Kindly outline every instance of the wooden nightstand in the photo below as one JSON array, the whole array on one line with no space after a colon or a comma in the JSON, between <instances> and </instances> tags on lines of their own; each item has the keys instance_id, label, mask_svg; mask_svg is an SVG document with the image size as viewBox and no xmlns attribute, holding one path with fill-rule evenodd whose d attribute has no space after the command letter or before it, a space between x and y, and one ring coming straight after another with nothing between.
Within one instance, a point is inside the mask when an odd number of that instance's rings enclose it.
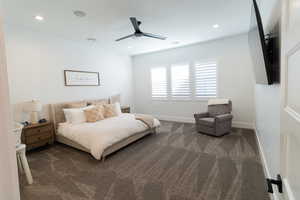
<instances>
[{"instance_id":1,"label":"wooden nightstand","mask_svg":"<svg viewBox=\"0 0 300 200\"><path fill-rule=\"evenodd\" d=\"M121 106L121 109L122 113L130 113L130 106Z\"/></svg>"},{"instance_id":2,"label":"wooden nightstand","mask_svg":"<svg viewBox=\"0 0 300 200\"><path fill-rule=\"evenodd\" d=\"M30 150L39 147L49 144L53 144L54 140L54 128L52 123L48 122L44 123L42 123L25 126L23 129L21 139L23 144L26 144L26 150Z\"/></svg>"}]
</instances>

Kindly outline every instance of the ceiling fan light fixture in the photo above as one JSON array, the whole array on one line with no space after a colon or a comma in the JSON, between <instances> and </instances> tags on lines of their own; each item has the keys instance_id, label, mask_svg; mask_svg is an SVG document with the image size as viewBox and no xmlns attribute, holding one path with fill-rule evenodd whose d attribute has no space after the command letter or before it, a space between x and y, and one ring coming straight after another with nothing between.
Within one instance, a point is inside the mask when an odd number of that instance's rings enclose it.
<instances>
[{"instance_id":1,"label":"ceiling fan light fixture","mask_svg":"<svg viewBox=\"0 0 300 200\"><path fill-rule=\"evenodd\" d=\"M138 39L138 36L134 35L135 36L132 36L133 41L134 40Z\"/></svg>"}]
</instances>

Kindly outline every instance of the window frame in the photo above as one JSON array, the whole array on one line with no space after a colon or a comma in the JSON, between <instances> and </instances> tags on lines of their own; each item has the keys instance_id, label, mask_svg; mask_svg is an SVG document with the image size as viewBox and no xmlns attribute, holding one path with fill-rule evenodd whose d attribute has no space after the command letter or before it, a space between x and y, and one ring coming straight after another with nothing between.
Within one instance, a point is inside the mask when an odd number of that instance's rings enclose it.
<instances>
[{"instance_id":1,"label":"window frame","mask_svg":"<svg viewBox=\"0 0 300 200\"><path fill-rule=\"evenodd\" d=\"M169 66L170 70L170 100L173 101L189 101L193 100L193 94L192 87L193 83L191 77L191 66L189 62L183 62L179 63L172 64ZM173 85L172 72L172 68L178 66L188 66L188 74L189 84L189 88L190 96L188 97L173 97Z\"/></svg>"},{"instance_id":2,"label":"window frame","mask_svg":"<svg viewBox=\"0 0 300 200\"><path fill-rule=\"evenodd\" d=\"M169 99L169 85L168 81L169 83L168 76L168 67L166 66L160 65L162 66L151 67L149 71L150 77L150 98L154 101L168 101ZM154 68L164 68L166 71L166 85L167 83L166 92L166 97L153 97L153 93L152 90L153 92L152 76L152 69L156 69Z\"/></svg>"},{"instance_id":3,"label":"window frame","mask_svg":"<svg viewBox=\"0 0 300 200\"><path fill-rule=\"evenodd\" d=\"M207 101L210 99L214 99L219 97L219 66L218 61L213 60L215 61L203 61L181 62L176 62L171 64L159 65L150 68L149 72L150 76L150 97L151 101L160 101L164 102L168 101L173 102L192 102ZM209 65L207 64L212 64L216 65L216 97L197 97L196 94L196 76L195 78L196 70L196 66L199 65ZM179 66L181 65L188 65L189 67L190 90L191 94L190 98L173 98L172 95L172 71L171 73L172 66ZM153 98L152 95L152 69L154 69L155 68L165 68L166 70L167 92L167 97L165 98Z\"/></svg>"},{"instance_id":4,"label":"window frame","mask_svg":"<svg viewBox=\"0 0 300 200\"><path fill-rule=\"evenodd\" d=\"M194 94L193 98L197 101L197 100L199 101L203 100L208 101L206 100L218 98L219 94L219 73L218 75L219 71L218 66L219 66L217 61L208 61L206 62L194 62L193 65L193 72L194 72L193 74L194 78L193 82L194 88ZM211 65L209 64L214 64L216 67L216 96L214 97L197 97L196 90L196 80L195 76L196 72L196 66L199 65Z\"/></svg>"}]
</instances>

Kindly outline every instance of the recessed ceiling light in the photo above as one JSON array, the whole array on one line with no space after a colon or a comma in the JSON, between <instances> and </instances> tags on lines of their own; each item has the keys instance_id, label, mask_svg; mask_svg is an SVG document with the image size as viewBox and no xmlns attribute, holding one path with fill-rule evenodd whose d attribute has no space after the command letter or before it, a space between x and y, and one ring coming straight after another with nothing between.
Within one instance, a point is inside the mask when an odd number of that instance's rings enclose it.
<instances>
[{"instance_id":1,"label":"recessed ceiling light","mask_svg":"<svg viewBox=\"0 0 300 200\"><path fill-rule=\"evenodd\" d=\"M86 15L87 14L83 11L77 10L73 12L75 16L80 17L85 17Z\"/></svg>"},{"instance_id":2,"label":"recessed ceiling light","mask_svg":"<svg viewBox=\"0 0 300 200\"><path fill-rule=\"evenodd\" d=\"M35 19L39 21L43 21L44 19L45 18L39 15L37 15L36 14Z\"/></svg>"},{"instance_id":3,"label":"recessed ceiling light","mask_svg":"<svg viewBox=\"0 0 300 200\"><path fill-rule=\"evenodd\" d=\"M220 27L219 24L215 24L214 23L213 28L217 28L216 29Z\"/></svg>"},{"instance_id":4,"label":"recessed ceiling light","mask_svg":"<svg viewBox=\"0 0 300 200\"><path fill-rule=\"evenodd\" d=\"M92 42L96 42L98 40L95 38L87 38L87 40Z\"/></svg>"}]
</instances>

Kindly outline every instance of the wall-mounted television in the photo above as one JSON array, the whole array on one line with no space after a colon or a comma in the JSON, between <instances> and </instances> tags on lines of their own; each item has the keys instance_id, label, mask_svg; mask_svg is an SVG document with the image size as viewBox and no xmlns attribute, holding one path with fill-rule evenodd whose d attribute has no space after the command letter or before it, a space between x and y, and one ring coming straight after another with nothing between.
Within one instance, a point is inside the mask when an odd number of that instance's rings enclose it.
<instances>
[{"instance_id":1,"label":"wall-mounted television","mask_svg":"<svg viewBox=\"0 0 300 200\"><path fill-rule=\"evenodd\" d=\"M278 31L278 26L275 26L269 34L265 35L262 21L258 6L256 0L253 0L250 29L248 35L248 40L253 63L255 78L257 84L271 84L280 82L280 51Z\"/></svg>"}]
</instances>

